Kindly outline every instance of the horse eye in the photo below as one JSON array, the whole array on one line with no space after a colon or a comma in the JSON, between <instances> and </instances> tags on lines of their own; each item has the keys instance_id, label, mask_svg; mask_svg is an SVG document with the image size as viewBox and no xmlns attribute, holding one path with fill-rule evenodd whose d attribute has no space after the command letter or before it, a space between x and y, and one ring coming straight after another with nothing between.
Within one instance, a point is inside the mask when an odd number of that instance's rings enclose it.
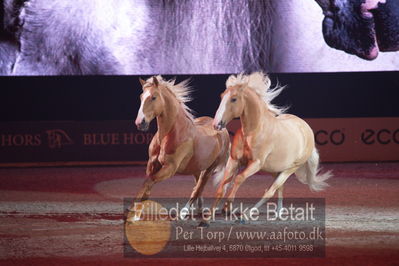
<instances>
[{"instance_id":1,"label":"horse eye","mask_svg":"<svg viewBox=\"0 0 399 266\"><path fill-rule=\"evenodd\" d=\"M154 96L150 99L153 101L156 100L156 96Z\"/></svg>"},{"instance_id":2,"label":"horse eye","mask_svg":"<svg viewBox=\"0 0 399 266\"><path fill-rule=\"evenodd\" d=\"M237 101L237 98L232 98L231 101L233 103Z\"/></svg>"}]
</instances>

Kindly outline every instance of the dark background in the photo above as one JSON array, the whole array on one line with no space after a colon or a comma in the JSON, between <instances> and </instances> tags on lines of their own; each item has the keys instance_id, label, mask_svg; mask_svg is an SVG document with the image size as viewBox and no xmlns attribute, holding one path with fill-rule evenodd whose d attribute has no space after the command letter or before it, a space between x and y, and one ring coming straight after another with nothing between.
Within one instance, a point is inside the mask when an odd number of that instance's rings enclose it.
<instances>
[{"instance_id":1,"label":"dark background","mask_svg":"<svg viewBox=\"0 0 399 266\"><path fill-rule=\"evenodd\" d=\"M0 121L90 121L113 120L134 120L139 106L139 95L142 91L138 80L139 76L58 76L56 77L0 77L1 96L0 101ZM357 117L399 117L398 101L399 97L399 71L393 72L325 73L270 74L274 86L278 82L282 85L287 85L286 90L276 99L275 104L292 106L288 112L304 118ZM188 105L196 111L197 116L207 115L213 117L220 101L219 95L225 88L225 81L229 75L196 75L192 76L177 76L177 82L191 77L191 84L194 89L193 96L194 100ZM169 79L173 76L164 76ZM149 76L140 76L146 78Z\"/></svg>"}]
</instances>

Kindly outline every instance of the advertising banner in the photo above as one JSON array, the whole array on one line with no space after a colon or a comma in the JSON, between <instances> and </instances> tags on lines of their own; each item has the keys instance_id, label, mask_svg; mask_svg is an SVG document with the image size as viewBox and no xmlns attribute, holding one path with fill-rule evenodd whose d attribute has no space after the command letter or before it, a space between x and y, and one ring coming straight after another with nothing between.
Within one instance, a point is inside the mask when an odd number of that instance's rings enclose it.
<instances>
[{"instance_id":1,"label":"advertising banner","mask_svg":"<svg viewBox=\"0 0 399 266\"><path fill-rule=\"evenodd\" d=\"M154 123L148 132L139 132L132 121L112 121L90 122L58 121L60 122L4 122L0 124L0 166L4 167L21 166L76 165L141 164L145 164L148 158L148 146L156 131ZM314 130L316 146L319 150L322 162L382 161L399 161L399 117L393 118L345 118L305 119ZM232 136L240 125L239 120L234 120L227 126Z\"/></svg>"},{"instance_id":2,"label":"advertising banner","mask_svg":"<svg viewBox=\"0 0 399 266\"><path fill-rule=\"evenodd\" d=\"M61 122L13 122L0 124L0 161L2 166L16 166L65 165L114 164L140 164L145 163L148 157L148 146L155 132L155 128L151 128L148 132L139 132L132 121L75 122L63 121Z\"/></svg>"},{"instance_id":3,"label":"advertising banner","mask_svg":"<svg viewBox=\"0 0 399 266\"><path fill-rule=\"evenodd\" d=\"M319 151L322 162L353 162L358 161L362 162L371 161L395 161L399 160L399 117L391 118L335 118L313 119L304 119L314 131L316 145ZM235 132L240 126L239 120L235 120L228 125L231 132Z\"/></svg>"}]
</instances>

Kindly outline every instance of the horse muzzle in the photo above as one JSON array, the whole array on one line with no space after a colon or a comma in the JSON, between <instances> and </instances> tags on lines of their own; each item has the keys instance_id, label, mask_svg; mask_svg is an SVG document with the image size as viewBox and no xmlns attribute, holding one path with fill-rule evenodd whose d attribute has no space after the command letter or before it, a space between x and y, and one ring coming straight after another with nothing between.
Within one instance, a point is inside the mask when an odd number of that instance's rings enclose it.
<instances>
[{"instance_id":1,"label":"horse muzzle","mask_svg":"<svg viewBox=\"0 0 399 266\"><path fill-rule=\"evenodd\" d=\"M141 131L145 131L144 132L148 131L149 127L149 123L146 122L144 118L140 123L136 123L137 129Z\"/></svg>"},{"instance_id":2,"label":"horse muzzle","mask_svg":"<svg viewBox=\"0 0 399 266\"><path fill-rule=\"evenodd\" d=\"M214 129L220 131L224 129L225 127L226 129L226 123L222 121L218 122L220 123L214 124Z\"/></svg>"}]
</instances>

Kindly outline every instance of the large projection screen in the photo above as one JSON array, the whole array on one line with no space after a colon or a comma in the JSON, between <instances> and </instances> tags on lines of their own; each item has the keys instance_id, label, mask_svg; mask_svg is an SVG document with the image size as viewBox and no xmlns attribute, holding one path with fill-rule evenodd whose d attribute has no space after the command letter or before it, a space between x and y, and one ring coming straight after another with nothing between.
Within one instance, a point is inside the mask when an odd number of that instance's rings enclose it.
<instances>
[{"instance_id":1,"label":"large projection screen","mask_svg":"<svg viewBox=\"0 0 399 266\"><path fill-rule=\"evenodd\" d=\"M394 71L399 69L399 8L399 2L395 0L373 0L369 1L355 0L203 0L54 0L4 0L1 9L0 50L0 75L111 75L194 74L220 74L246 72L261 70L275 73L292 72Z\"/></svg>"}]
</instances>

